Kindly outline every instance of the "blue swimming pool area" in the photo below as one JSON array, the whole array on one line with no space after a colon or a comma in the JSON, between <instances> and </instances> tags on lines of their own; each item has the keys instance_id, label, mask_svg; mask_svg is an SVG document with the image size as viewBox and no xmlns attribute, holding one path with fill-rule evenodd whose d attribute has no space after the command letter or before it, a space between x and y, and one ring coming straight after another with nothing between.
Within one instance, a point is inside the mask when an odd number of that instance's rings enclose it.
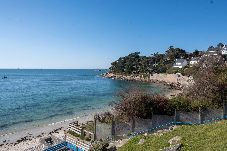
<instances>
[{"instance_id":1,"label":"blue swimming pool area","mask_svg":"<svg viewBox=\"0 0 227 151\"><path fill-rule=\"evenodd\" d=\"M49 148L44 150L45 151L86 151L84 149L80 148L75 145L68 142L63 142L63 143L55 145Z\"/></svg>"}]
</instances>

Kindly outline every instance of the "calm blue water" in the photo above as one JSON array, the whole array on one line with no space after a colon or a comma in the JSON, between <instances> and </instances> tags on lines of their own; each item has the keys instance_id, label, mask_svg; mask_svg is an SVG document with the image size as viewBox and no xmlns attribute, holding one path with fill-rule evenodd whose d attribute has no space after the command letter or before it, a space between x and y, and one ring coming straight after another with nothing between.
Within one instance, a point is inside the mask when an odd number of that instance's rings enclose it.
<instances>
[{"instance_id":1,"label":"calm blue water","mask_svg":"<svg viewBox=\"0 0 227 151\"><path fill-rule=\"evenodd\" d=\"M90 70L15 70L2 70L0 72L0 133L3 133L17 130L21 128L34 126L45 123L51 123L74 117L80 114L108 106L110 102L114 101L116 99L115 95L118 91L127 87L132 84L135 85L142 85L149 88L158 93L163 91L163 88L152 85L113 80L99 77L100 74L106 71ZM6 79L1 79L5 76L9 77Z\"/></svg>"}]
</instances>

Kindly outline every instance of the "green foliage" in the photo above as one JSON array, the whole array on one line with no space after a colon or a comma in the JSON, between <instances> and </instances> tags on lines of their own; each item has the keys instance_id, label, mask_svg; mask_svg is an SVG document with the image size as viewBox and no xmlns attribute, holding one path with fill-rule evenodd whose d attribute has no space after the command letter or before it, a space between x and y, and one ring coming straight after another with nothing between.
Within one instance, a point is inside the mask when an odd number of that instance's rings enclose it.
<instances>
[{"instance_id":1,"label":"green foliage","mask_svg":"<svg viewBox=\"0 0 227 151\"><path fill-rule=\"evenodd\" d=\"M176 136L178 136L182 137L181 144L182 142L183 146L182 151L204 151L225 150L227 147L226 141L227 139L227 121L221 121L216 123L204 125L186 126L181 126L172 131L159 136L157 135L151 135L145 136L141 135L129 140L129 142L120 148L119 151L148 151L146 150L153 151L158 151L164 149L164 147L168 147L169 145L168 141L172 138ZM143 144L138 144L138 143L141 138L145 139L145 143Z\"/></svg>"},{"instance_id":2,"label":"green foliage","mask_svg":"<svg viewBox=\"0 0 227 151\"><path fill-rule=\"evenodd\" d=\"M85 137L74 132L70 130L66 132L74 136L75 137L77 137L83 140L87 139Z\"/></svg>"},{"instance_id":3,"label":"green foliage","mask_svg":"<svg viewBox=\"0 0 227 151\"><path fill-rule=\"evenodd\" d=\"M140 52L136 52L132 53L127 56L123 57L121 57L117 60L111 63L110 72L117 74L123 74L127 75L132 74L144 74L161 73L165 73L168 69L172 67L174 62L175 62L175 59L182 58L188 59L188 58L192 57L196 57L200 55L200 51L196 50L196 51L192 53L188 53L184 50L180 48L175 48L172 46L170 46L167 51L163 54L155 53L150 56L140 56Z\"/></svg>"},{"instance_id":4,"label":"green foliage","mask_svg":"<svg viewBox=\"0 0 227 151\"><path fill-rule=\"evenodd\" d=\"M188 58L188 55L185 50L179 48L175 48L172 46L170 46L166 52L165 56L166 55L167 60L171 60L169 61L173 62L176 60L174 59L181 58Z\"/></svg>"},{"instance_id":5,"label":"green foliage","mask_svg":"<svg viewBox=\"0 0 227 151\"><path fill-rule=\"evenodd\" d=\"M174 97L170 99L171 106L175 109L177 110L186 111L190 111L194 109L191 107L191 100L183 96L179 95L176 97Z\"/></svg>"},{"instance_id":6,"label":"green foliage","mask_svg":"<svg viewBox=\"0 0 227 151\"><path fill-rule=\"evenodd\" d=\"M182 73L182 74L186 76L191 76L195 74L198 70L199 69L195 67L197 66L191 66L193 67L185 68Z\"/></svg>"},{"instance_id":7,"label":"green foliage","mask_svg":"<svg viewBox=\"0 0 227 151\"><path fill-rule=\"evenodd\" d=\"M121 57L116 61L112 63L111 64L110 70L115 73L134 74L132 73L136 74L140 72L141 69L141 72L147 72L142 70L147 69L148 63L149 63L146 59L146 58L139 56L140 52L135 52L128 55L129 56ZM140 62L143 62L141 66L140 67Z\"/></svg>"},{"instance_id":8,"label":"green foliage","mask_svg":"<svg viewBox=\"0 0 227 151\"><path fill-rule=\"evenodd\" d=\"M198 111L200 107L201 108L206 109L218 108L219 106L219 105L211 101L203 100L195 100L194 98L194 100L187 97L183 95L179 95L170 99L170 103L172 107L172 109L176 109L180 111L188 111L186 112L194 111Z\"/></svg>"},{"instance_id":9,"label":"green foliage","mask_svg":"<svg viewBox=\"0 0 227 151\"><path fill-rule=\"evenodd\" d=\"M134 117L147 119L152 117L152 113L157 114L161 114L170 115L172 114L174 110L170 106L168 98L158 95L151 94L140 89L134 89L130 88L132 89L125 90L118 94L120 99L117 103L115 107L115 110L117 114L123 118L128 119L126 120L130 119L134 118Z\"/></svg>"},{"instance_id":10,"label":"green foliage","mask_svg":"<svg viewBox=\"0 0 227 151\"><path fill-rule=\"evenodd\" d=\"M173 73L172 69L170 69L175 61L175 59L183 58L187 60L190 60L191 58L200 57L205 53L196 49L195 51L190 53L183 49L179 48L175 48L174 46L170 46L163 54L157 53L155 53L150 56L140 56L140 52L135 52L128 55L124 57L121 57L117 60L111 63L110 72L117 74L127 74L125 75L134 74L141 74L164 73L167 71L171 73ZM220 43L215 48L212 46L209 47L208 50L212 50L219 51L223 45L224 44ZM180 72L183 73L183 72L184 71ZM186 75L188 74L187 72Z\"/></svg>"},{"instance_id":11,"label":"green foliage","mask_svg":"<svg viewBox=\"0 0 227 151\"><path fill-rule=\"evenodd\" d=\"M80 137L82 136L78 134L70 130L66 132L76 137Z\"/></svg>"},{"instance_id":12,"label":"green foliage","mask_svg":"<svg viewBox=\"0 0 227 151\"><path fill-rule=\"evenodd\" d=\"M184 69L177 68L173 67L169 68L166 72L166 73L170 74L183 73Z\"/></svg>"},{"instance_id":13,"label":"green foliage","mask_svg":"<svg viewBox=\"0 0 227 151\"><path fill-rule=\"evenodd\" d=\"M225 45L222 43L220 43L216 46L219 47L223 47Z\"/></svg>"},{"instance_id":14,"label":"green foliage","mask_svg":"<svg viewBox=\"0 0 227 151\"><path fill-rule=\"evenodd\" d=\"M93 149L91 150L96 151L108 151L107 147L109 146L109 143L105 141L97 141L92 144L93 145Z\"/></svg>"}]
</instances>

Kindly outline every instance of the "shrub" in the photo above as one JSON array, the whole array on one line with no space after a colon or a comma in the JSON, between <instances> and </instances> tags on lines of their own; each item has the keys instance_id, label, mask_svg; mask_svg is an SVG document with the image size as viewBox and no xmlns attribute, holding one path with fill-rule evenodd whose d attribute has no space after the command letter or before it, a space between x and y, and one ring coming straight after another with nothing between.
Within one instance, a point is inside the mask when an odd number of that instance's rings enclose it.
<instances>
[{"instance_id":1,"label":"shrub","mask_svg":"<svg viewBox=\"0 0 227 151\"><path fill-rule=\"evenodd\" d=\"M214 108L218 108L219 105L218 104L214 104L212 101L202 100L193 100L183 95L179 95L177 96L173 98L172 97L170 101L172 108L173 108L177 110L184 111L198 111L199 108L207 109Z\"/></svg>"},{"instance_id":2,"label":"shrub","mask_svg":"<svg viewBox=\"0 0 227 151\"><path fill-rule=\"evenodd\" d=\"M192 109L190 104L191 102L191 100L183 96L179 95L170 99L171 104L174 109L178 110L191 111Z\"/></svg>"},{"instance_id":3,"label":"shrub","mask_svg":"<svg viewBox=\"0 0 227 151\"><path fill-rule=\"evenodd\" d=\"M183 69L181 69L172 67L170 68L165 72L169 74L183 73Z\"/></svg>"},{"instance_id":4,"label":"shrub","mask_svg":"<svg viewBox=\"0 0 227 151\"><path fill-rule=\"evenodd\" d=\"M92 151L108 151L107 147L109 146L109 143L104 141L99 141L95 142L91 145L93 146Z\"/></svg>"},{"instance_id":5,"label":"shrub","mask_svg":"<svg viewBox=\"0 0 227 151\"><path fill-rule=\"evenodd\" d=\"M152 117L152 113L157 114L171 114L173 113L173 109L171 107L169 103L169 99L165 97L148 93L141 89L129 89L125 90L120 93L119 94L120 99L117 103L115 107L115 110L119 116L124 118L128 120L134 118L134 117L147 119Z\"/></svg>"},{"instance_id":6,"label":"shrub","mask_svg":"<svg viewBox=\"0 0 227 151\"><path fill-rule=\"evenodd\" d=\"M70 130L66 133L68 133L76 137L79 137L82 136Z\"/></svg>"}]
</instances>

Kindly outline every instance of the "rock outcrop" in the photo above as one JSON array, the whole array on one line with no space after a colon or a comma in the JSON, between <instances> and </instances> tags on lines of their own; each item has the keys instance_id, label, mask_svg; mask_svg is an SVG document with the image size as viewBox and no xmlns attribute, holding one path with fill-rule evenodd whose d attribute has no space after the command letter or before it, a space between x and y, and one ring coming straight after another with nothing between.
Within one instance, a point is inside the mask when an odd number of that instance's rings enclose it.
<instances>
[{"instance_id":1,"label":"rock outcrop","mask_svg":"<svg viewBox=\"0 0 227 151\"><path fill-rule=\"evenodd\" d=\"M156 73L152 75L145 75L147 76L141 75L122 75L110 73L107 72L107 73L102 74L103 77L112 79L121 80L136 81L147 82L156 83L160 83L164 85L170 86L170 88L174 89L181 90L186 87L193 83L193 81L192 77L182 76L184 75L178 74L156 74Z\"/></svg>"}]
</instances>

